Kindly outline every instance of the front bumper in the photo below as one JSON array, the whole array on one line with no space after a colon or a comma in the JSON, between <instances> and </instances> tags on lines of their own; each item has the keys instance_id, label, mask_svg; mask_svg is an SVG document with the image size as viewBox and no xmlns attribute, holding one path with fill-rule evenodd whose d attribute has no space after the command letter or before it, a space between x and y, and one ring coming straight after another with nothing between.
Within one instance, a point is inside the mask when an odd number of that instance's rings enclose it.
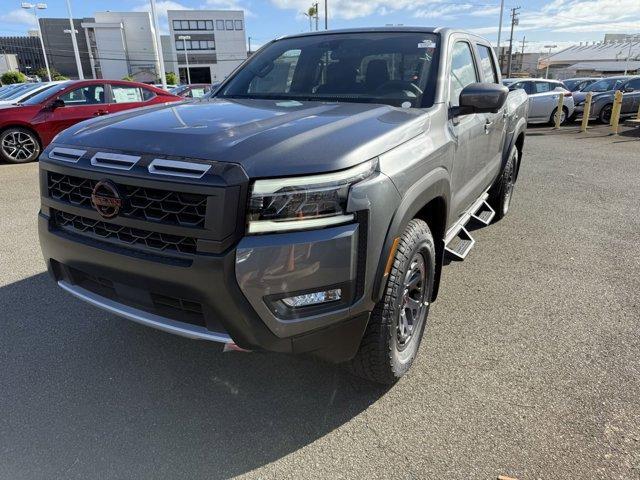
<instances>
[{"instance_id":1,"label":"front bumper","mask_svg":"<svg viewBox=\"0 0 640 480\"><path fill-rule=\"evenodd\" d=\"M48 196L47 176L49 171L79 175L78 170L45 159L41 164L42 207L39 217L39 232L42 251L50 273L62 288L77 297L110 312L151 327L191 338L222 342L232 342L243 348L292 353L311 353L328 360L338 362L351 358L356 352L373 306L370 294L371 276L375 266L367 270L368 211L358 214L356 223L313 231L241 237L227 247L215 252L206 241L198 244L197 251L188 254L160 255L77 234L56 224L56 212L67 211L87 217L95 216L95 212L62 203ZM282 311L281 298L330 288L340 288L344 295L340 301L296 310ZM389 187L386 177L380 176L372 190L384 190ZM133 228L139 226L135 221L117 218L101 222L109 224L130 223ZM95 177L105 176L119 182L132 180L97 172L92 171Z\"/></svg>"}]
</instances>

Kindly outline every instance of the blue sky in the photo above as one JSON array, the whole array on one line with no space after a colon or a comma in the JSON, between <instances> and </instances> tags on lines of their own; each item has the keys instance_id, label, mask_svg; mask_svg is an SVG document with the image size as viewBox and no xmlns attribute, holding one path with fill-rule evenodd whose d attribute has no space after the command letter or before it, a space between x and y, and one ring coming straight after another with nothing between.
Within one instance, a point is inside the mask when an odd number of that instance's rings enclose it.
<instances>
[{"instance_id":1,"label":"blue sky","mask_svg":"<svg viewBox=\"0 0 640 480\"><path fill-rule=\"evenodd\" d=\"M509 8L520 5L520 24L516 27L514 39L520 43L525 36L527 51L538 51L546 44L558 44L558 49L576 42L602 40L604 33L640 33L640 0L505 0L502 42L507 42L509 33ZM465 28L484 35L495 43L498 29L500 0L328 0L330 28L369 26L382 26L389 24L420 25L424 26L443 25ZM247 32L252 38L252 45L260 45L277 36L309 30L308 19L301 13L311 5L311 0L157 0L162 28L166 30L166 9L245 9ZM0 35L21 35L34 25L32 15L20 8L20 0L0 0ZM91 16L97 10L127 11L148 9L148 0L71 0L74 17ZM48 0L48 8L42 16L55 17L66 17L66 0ZM322 17L324 0L319 0ZM321 16L320 24L322 29L323 20Z\"/></svg>"}]
</instances>

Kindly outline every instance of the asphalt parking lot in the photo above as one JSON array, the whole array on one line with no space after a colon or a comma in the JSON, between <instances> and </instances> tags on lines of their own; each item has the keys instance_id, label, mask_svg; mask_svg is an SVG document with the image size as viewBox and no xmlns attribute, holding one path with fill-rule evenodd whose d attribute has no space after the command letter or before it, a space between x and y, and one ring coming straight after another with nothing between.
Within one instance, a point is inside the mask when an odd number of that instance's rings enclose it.
<instances>
[{"instance_id":1,"label":"asphalt parking lot","mask_svg":"<svg viewBox=\"0 0 640 480\"><path fill-rule=\"evenodd\" d=\"M222 353L219 346L176 337L121 320L86 305L59 290L45 274L37 239L37 164L0 167L0 479L88 479L313 478L491 479L503 474L520 479L640 478L640 136L636 131L610 138L604 126L580 135L573 126L557 131L531 127L511 212L503 221L475 232L477 244L465 262L450 264L445 270L439 298L432 308L417 364L397 385L386 391L330 366L300 358L260 353Z\"/></svg>"}]
</instances>

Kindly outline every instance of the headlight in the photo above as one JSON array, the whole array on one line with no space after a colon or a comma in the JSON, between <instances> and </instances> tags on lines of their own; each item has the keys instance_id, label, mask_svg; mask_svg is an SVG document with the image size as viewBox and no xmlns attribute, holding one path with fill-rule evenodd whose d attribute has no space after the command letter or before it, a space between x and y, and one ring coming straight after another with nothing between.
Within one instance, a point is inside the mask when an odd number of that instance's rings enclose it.
<instances>
[{"instance_id":1,"label":"headlight","mask_svg":"<svg viewBox=\"0 0 640 480\"><path fill-rule=\"evenodd\" d=\"M349 191L351 186L369 176L375 171L377 161L371 160L346 170L326 174L298 177L258 180L253 183L248 211L248 234L318 228L345 223L353 220L354 215L346 212Z\"/></svg>"}]
</instances>

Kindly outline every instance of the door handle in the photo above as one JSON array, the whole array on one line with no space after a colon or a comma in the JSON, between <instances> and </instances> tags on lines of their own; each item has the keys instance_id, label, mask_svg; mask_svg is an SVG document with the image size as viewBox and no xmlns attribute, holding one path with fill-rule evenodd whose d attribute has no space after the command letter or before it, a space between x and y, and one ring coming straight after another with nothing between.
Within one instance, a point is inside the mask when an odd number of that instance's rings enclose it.
<instances>
[{"instance_id":1,"label":"door handle","mask_svg":"<svg viewBox=\"0 0 640 480\"><path fill-rule=\"evenodd\" d=\"M484 130L485 134L489 134L489 133L494 122L487 120L485 124L484 125Z\"/></svg>"},{"instance_id":2,"label":"door handle","mask_svg":"<svg viewBox=\"0 0 640 480\"><path fill-rule=\"evenodd\" d=\"M94 113L94 116L100 116L108 114L108 111L104 110L99 110Z\"/></svg>"}]
</instances>

